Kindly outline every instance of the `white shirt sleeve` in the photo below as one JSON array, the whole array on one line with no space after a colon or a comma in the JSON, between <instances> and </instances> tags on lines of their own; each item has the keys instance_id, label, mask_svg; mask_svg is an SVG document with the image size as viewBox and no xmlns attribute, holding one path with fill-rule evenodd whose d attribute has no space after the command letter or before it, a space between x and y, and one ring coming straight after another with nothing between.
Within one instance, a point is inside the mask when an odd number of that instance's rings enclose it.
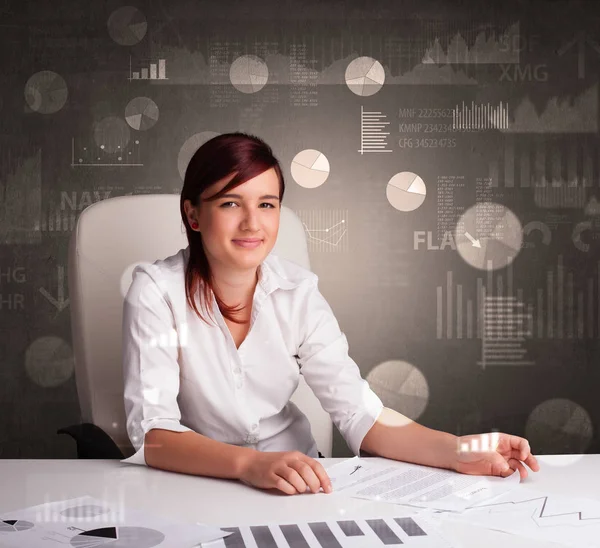
<instances>
[{"instance_id":1,"label":"white shirt sleeve","mask_svg":"<svg viewBox=\"0 0 600 548\"><path fill-rule=\"evenodd\" d=\"M145 434L153 428L182 432L192 430L180 423L181 416L177 400L179 389L179 367L178 358L179 337L176 331L173 314L160 286L149 272L152 272L152 265L136 266L133 272L133 280L124 301L123 309L122 340L122 347L126 425L129 438L136 451L134 455L120 462L145 465L144 444Z\"/></svg>"},{"instance_id":2,"label":"white shirt sleeve","mask_svg":"<svg viewBox=\"0 0 600 548\"><path fill-rule=\"evenodd\" d=\"M372 390L367 381L362 378L358 366L348 354L348 343L346 337L341 331L332 309L318 289L316 277L311 284L302 307L300 329L302 334L298 352L300 371L311 388L355 455L360 456L360 447L365 436L376 421L384 406L381 400Z\"/></svg>"}]
</instances>

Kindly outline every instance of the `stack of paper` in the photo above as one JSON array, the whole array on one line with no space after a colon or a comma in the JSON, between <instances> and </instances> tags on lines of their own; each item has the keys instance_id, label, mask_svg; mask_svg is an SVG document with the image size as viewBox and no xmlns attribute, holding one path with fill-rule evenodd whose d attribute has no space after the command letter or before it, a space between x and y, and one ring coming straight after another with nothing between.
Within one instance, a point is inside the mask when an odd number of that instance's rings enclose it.
<instances>
[{"instance_id":1,"label":"stack of paper","mask_svg":"<svg viewBox=\"0 0 600 548\"><path fill-rule=\"evenodd\" d=\"M465 475L452 471L380 458L365 459L354 457L327 469L327 473L332 481L333 493L359 498L419 507L459 512L478 503L511 491L518 485L520 480L518 471L507 478Z\"/></svg>"}]
</instances>

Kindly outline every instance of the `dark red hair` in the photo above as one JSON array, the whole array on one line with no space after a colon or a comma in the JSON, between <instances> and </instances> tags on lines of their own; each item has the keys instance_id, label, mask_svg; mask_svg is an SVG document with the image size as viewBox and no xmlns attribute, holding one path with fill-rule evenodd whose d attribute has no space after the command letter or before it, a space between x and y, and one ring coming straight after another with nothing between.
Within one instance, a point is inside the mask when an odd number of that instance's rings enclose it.
<instances>
[{"instance_id":1,"label":"dark red hair","mask_svg":"<svg viewBox=\"0 0 600 548\"><path fill-rule=\"evenodd\" d=\"M199 205L203 191L224 178L236 174L222 190L201 201L214 201L224 194L273 167L279 179L279 199L281 204L284 195L285 185L283 174L278 161L273 155L271 147L258 137L242 132L234 132L219 135L207 141L195 152L186 169L180 201L180 209L189 244L189 258L185 274L186 297L189 304L202 320L208 323L196 305L193 295L198 293L202 306L212 318L212 311L209 305L213 291L213 278L209 263L204 250L201 233L191 230L184 207L185 200L189 200L195 208ZM233 316L244 307L228 306L214 293L219 308L224 317L235 323L244 323Z\"/></svg>"}]
</instances>

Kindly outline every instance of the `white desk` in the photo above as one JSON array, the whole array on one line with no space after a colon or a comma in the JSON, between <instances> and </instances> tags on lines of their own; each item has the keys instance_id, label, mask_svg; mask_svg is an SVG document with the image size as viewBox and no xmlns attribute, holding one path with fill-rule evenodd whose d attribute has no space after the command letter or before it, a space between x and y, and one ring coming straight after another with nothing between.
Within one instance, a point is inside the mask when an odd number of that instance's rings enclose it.
<instances>
[{"instance_id":1,"label":"white desk","mask_svg":"<svg viewBox=\"0 0 600 548\"><path fill-rule=\"evenodd\" d=\"M48 502L88 495L159 514L171 519L205 523L219 526L238 525L256 525L274 521L304 521L345 518L396 516L402 513L402 507L386 503L338 497L322 493L291 496L254 489L236 481L184 475L108 460L8 460L0 460L0 513ZM541 471L530 474L524 485L542 488L552 493L600 499L600 455L568 456L540 456ZM509 545L515 548L555 547L559 545L538 542L462 524L445 522L441 531L452 534L466 548L505 548ZM345 459L336 458L321 460L326 467Z\"/></svg>"}]
</instances>

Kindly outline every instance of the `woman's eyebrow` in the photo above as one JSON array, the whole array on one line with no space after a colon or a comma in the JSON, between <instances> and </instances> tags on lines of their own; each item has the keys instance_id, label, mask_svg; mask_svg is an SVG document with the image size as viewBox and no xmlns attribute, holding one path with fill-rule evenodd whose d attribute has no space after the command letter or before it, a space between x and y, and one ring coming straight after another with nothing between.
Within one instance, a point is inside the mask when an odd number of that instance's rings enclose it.
<instances>
[{"instance_id":1,"label":"woman's eyebrow","mask_svg":"<svg viewBox=\"0 0 600 548\"><path fill-rule=\"evenodd\" d=\"M219 197L222 198L232 198L243 199L242 195L229 193L221 196ZM263 200L264 199L279 199L279 197L274 195L264 195L259 198L259 199Z\"/></svg>"}]
</instances>

